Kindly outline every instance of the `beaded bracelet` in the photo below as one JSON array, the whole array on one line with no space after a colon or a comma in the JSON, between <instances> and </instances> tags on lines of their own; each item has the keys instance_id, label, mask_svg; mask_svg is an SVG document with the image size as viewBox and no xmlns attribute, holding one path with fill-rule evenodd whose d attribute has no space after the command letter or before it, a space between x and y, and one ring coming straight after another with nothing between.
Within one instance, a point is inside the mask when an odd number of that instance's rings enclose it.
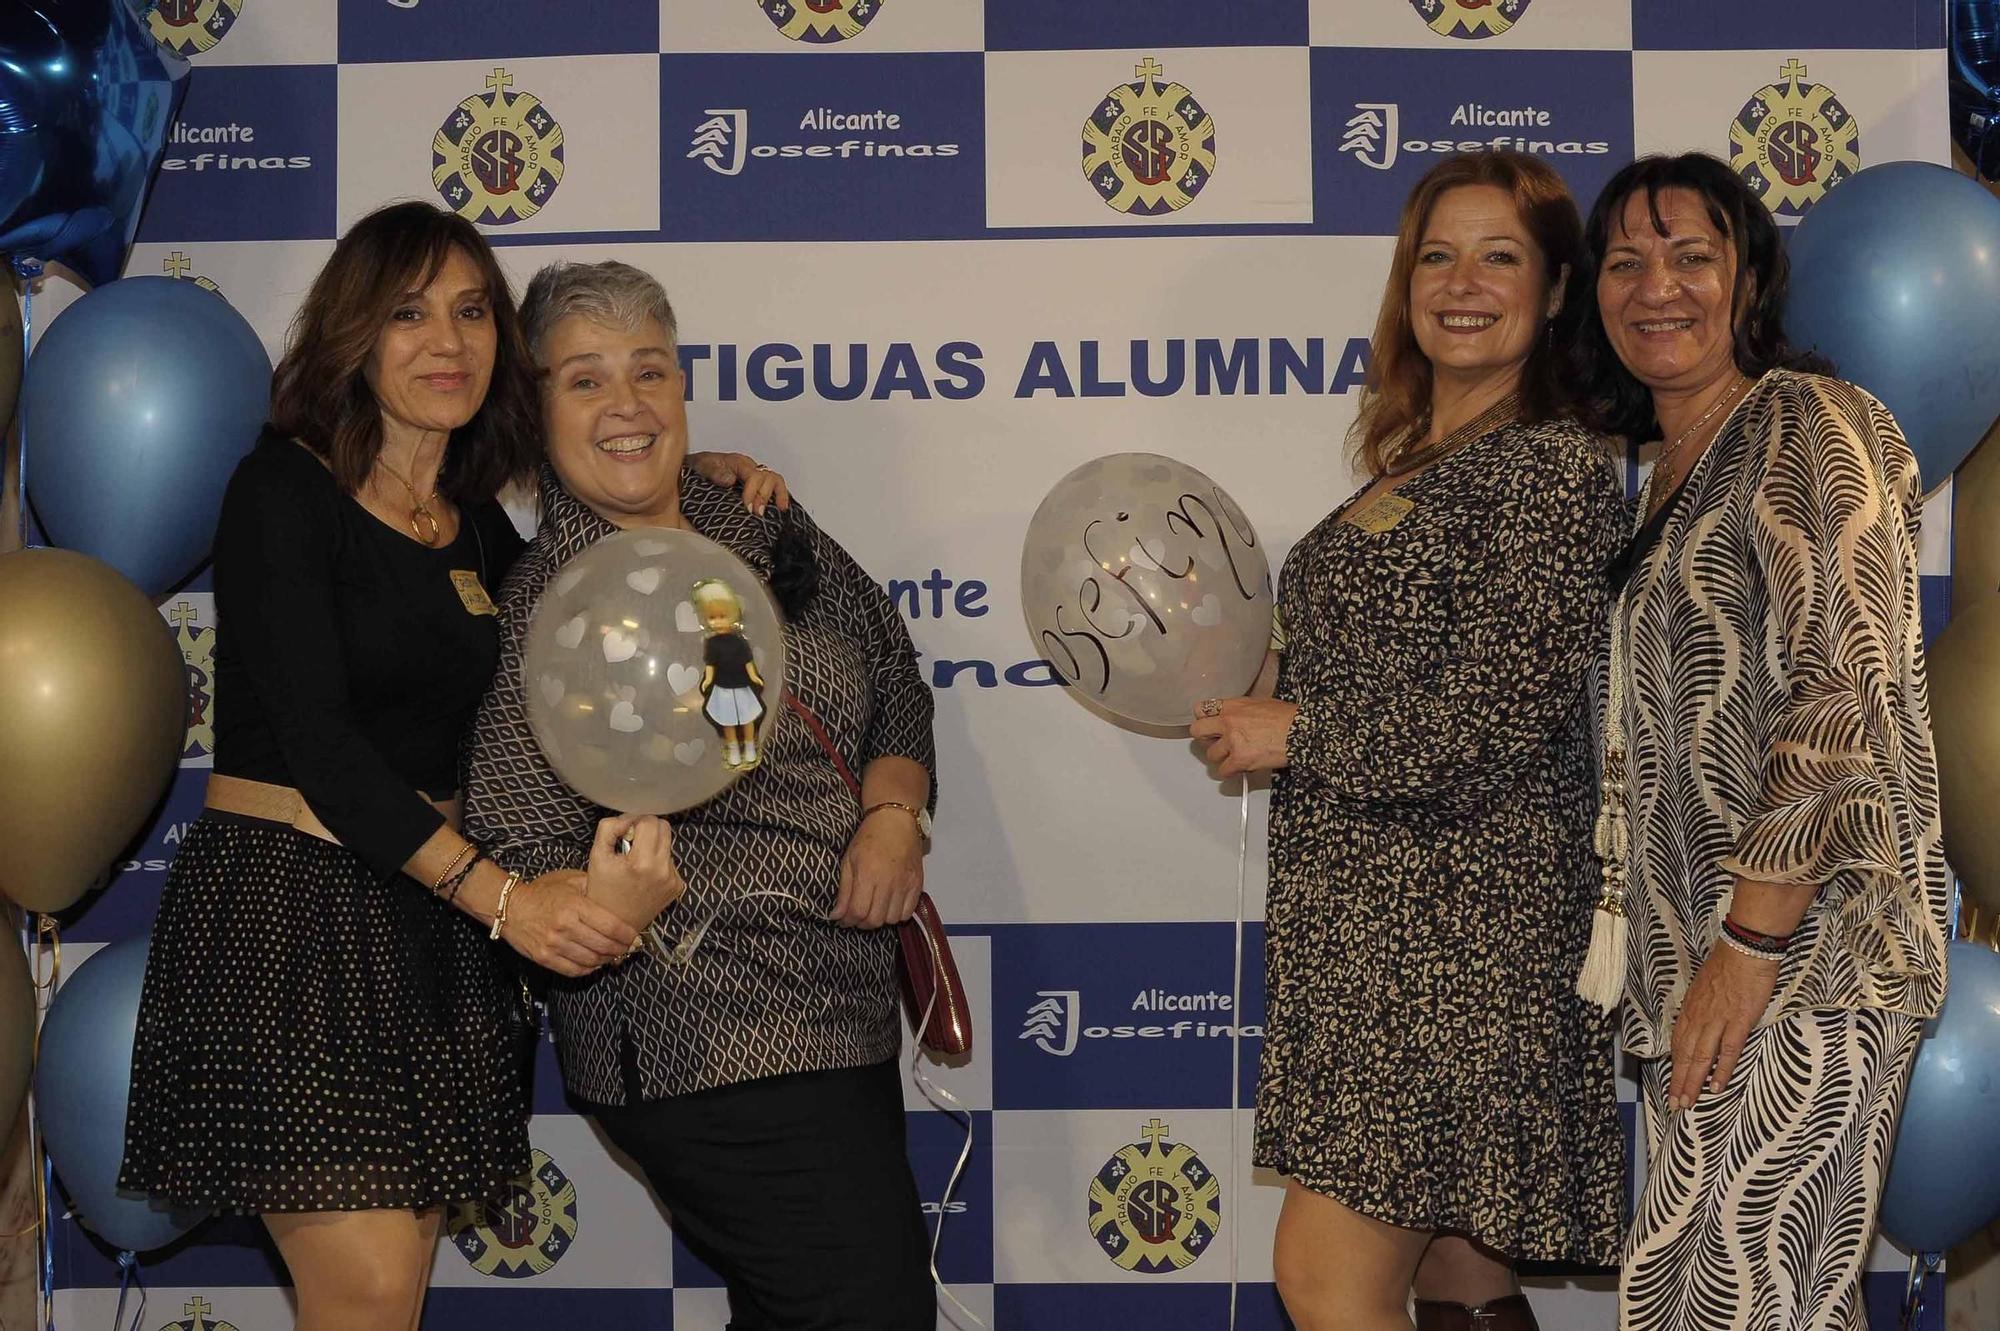
<instances>
[{"instance_id":1,"label":"beaded bracelet","mask_svg":"<svg viewBox=\"0 0 2000 1331\"><path fill-rule=\"evenodd\" d=\"M443 889L447 880L469 854L476 856L476 848L468 841L438 876L431 886L434 896Z\"/></svg>"},{"instance_id":2,"label":"beaded bracelet","mask_svg":"<svg viewBox=\"0 0 2000 1331\"><path fill-rule=\"evenodd\" d=\"M1766 951L1755 948L1743 942L1725 930L1719 937L1719 942L1744 955L1760 961L1775 963L1783 961L1783 954Z\"/></svg>"},{"instance_id":3,"label":"beaded bracelet","mask_svg":"<svg viewBox=\"0 0 2000 1331\"><path fill-rule=\"evenodd\" d=\"M1790 945L1792 935L1771 935L1750 929L1725 916L1722 922L1723 933L1749 948L1774 955L1783 955Z\"/></svg>"},{"instance_id":4,"label":"beaded bracelet","mask_svg":"<svg viewBox=\"0 0 2000 1331\"><path fill-rule=\"evenodd\" d=\"M472 856L444 885L441 893L442 899L448 904L454 903L456 896L474 869L485 857L476 850Z\"/></svg>"}]
</instances>

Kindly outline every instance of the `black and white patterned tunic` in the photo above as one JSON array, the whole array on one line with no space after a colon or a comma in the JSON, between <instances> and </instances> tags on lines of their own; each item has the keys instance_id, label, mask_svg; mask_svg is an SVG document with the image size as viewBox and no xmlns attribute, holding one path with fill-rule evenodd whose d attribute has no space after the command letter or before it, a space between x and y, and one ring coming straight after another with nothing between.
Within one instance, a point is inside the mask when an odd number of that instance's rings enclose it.
<instances>
[{"instance_id":1,"label":"black and white patterned tunic","mask_svg":"<svg viewBox=\"0 0 2000 1331\"><path fill-rule=\"evenodd\" d=\"M1626 722L1632 774L1633 881L1625 1048L1643 1059L1669 1052L1672 1020L1700 962L1715 944L1736 878L1822 886L1799 929L1761 1026L1801 1009L1877 1007L1927 1018L1942 1004L1949 898L1923 664L1916 535L1921 506L1917 465L1890 413L1864 391L1837 379L1774 370L1753 388L1691 470L1672 517L1631 581L1624 628L1631 636Z\"/></svg>"},{"instance_id":2,"label":"black and white patterned tunic","mask_svg":"<svg viewBox=\"0 0 2000 1331\"><path fill-rule=\"evenodd\" d=\"M1511 1257L1608 1263L1617 1253L1623 1194L1623 1142L1615 1105L1610 1023L1573 993L1600 881L1591 841L1596 796L1589 675L1608 611L1607 563L1626 531L1622 490L1601 441L1568 422L1509 425L1484 435L1400 487L1416 507L1390 530L1373 534L1330 514L1288 556L1278 592L1286 633L1278 696L1301 704L1271 801L1267 965L1268 1022L1258 1097L1255 1160L1370 1216L1404 1227L1465 1233Z\"/></svg>"},{"instance_id":3,"label":"black and white patterned tunic","mask_svg":"<svg viewBox=\"0 0 2000 1331\"><path fill-rule=\"evenodd\" d=\"M1633 573L1621 630L1631 635L1625 714L1631 768L1632 870L1625 1047L1652 1062L1644 1080L1650 1172L1628 1247L1622 1324L1637 1331L1712 1331L1785 1326L1862 1327L1858 1282L1871 1239L1874 1210L1921 1021L1942 1005L1949 900L1923 664L1916 531L1921 506L1917 464L1891 416L1873 397L1838 379L1773 370L1750 391L1691 470L1658 540ZM1673 1023L1695 973L1714 947L1737 880L1817 886L1729 1092L1672 1116L1663 1103Z\"/></svg>"},{"instance_id":4,"label":"black and white patterned tunic","mask_svg":"<svg viewBox=\"0 0 2000 1331\"><path fill-rule=\"evenodd\" d=\"M761 764L717 798L673 818L674 855L690 890L660 918L667 939L678 939L721 901L762 889L780 889L816 903L814 907L771 895L727 903L688 962L669 965L647 953L579 981L555 980L550 1001L564 1078L572 1093L597 1104L627 1103L621 1048L629 1040L641 1096L651 1100L784 1073L862 1066L895 1056L899 1043L893 929L859 930L830 923L843 854L858 825L860 808L804 722L780 705ZM510 870L528 875L586 866L597 820L610 814L573 791L549 768L528 727L520 660L529 619L546 585L569 559L618 529L570 496L544 468L541 529L501 590L501 664L474 727L465 780L467 833ZM819 568L819 587L805 613L785 626L790 688L821 721L855 774L879 756L904 756L935 772L931 700L904 625L885 592L795 504L790 519L806 535ZM769 578L780 518L774 505L762 518L746 511L736 493L682 472L681 513L696 532L731 549L762 578Z\"/></svg>"}]
</instances>

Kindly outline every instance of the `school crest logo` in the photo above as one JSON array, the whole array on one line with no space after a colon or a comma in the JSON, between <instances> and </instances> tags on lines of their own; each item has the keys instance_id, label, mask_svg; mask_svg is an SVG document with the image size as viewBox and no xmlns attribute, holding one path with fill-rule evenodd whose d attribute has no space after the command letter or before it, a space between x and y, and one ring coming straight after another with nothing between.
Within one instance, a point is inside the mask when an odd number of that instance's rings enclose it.
<instances>
[{"instance_id":1,"label":"school crest logo","mask_svg":"<svg viewBox=\"0 0 2000 1331\"><path fill-rule=\"evenodd\" d=\"M156 40L183 56L199 55L211 49L225 37L240 16L246 0L158 0L147 16L149 26Z\"/></svg>"},{"instance_id":2,"label":"school crest logo","mask_svg":"<svg viewBox=\"0 0 2000 1331\"><path fill-rule=\"evenodd\" d=\"M166 276L189 281L211 292L221 295L218 285L207 277L193 273L193 261L182 251L176 250L171 252L162 263L162 271Z\"/></svg>"},{"instance_id":3,"label":"school crest logo","mask_svg":"<svg viewBox=\"0 0 2000 1331\"><path fill-rule=\"evenodd\" d=\"M214 657L213 594L189 594L176 598L163 612L174 631L186 667L188 688L186 726L181 766L212 766L214 742Z\"/></svg>"},{"instance_id":4,"label":"school crest logo","mask_svg":"<svg viewBox=\"0 0 2000 1331\"><path fill-rule=\"evenodd\" d=\"M159 1331L238 1331L231 1323L211 1317L212 1308L203 1298L195 1297L184 1304L185 1318L162 1325Z\"/></svg>"},{"instance_id":5,"label":"school crest logo","mask_svg":"<svg viewBox=\"0 0 2000 1331\"><path fill-rule=\"evenodd\" d=\"M829 44L844 41L860 35L881 11L883 0L757 0L759 6L781 34L792 40L816 44Z\"/></svg>"},{"instance_id":6,"label":"school crest logo","mask_svg":"<svg viewBox=\"0 0 2000 1331\"><path fill-rule=\"evenodd\" d=\"M503 68L497 68L486 80L488 92L464 98L436 132L433 141L433 182L444 202L466 219L479 223L501 225L526 220L545 206L560 183L564 168L564 137L561 125L537 97L525 91L510 91L514 78Z\"/></svg>"},{"instance_id":7,"label":"school crest logo","mask_svg":"<svg viewBox=\"0 0 2000 1331\"><path fill-rule=\"evenodd\" d=\"M1214 119L1188 88L1179 83L1161 83L1164 68L1150 56L1134 69L1138 79L1112 88L1085 123L1082 135L1083 175L1111 208L1137 216L1153 216L1179 210L1193 201L1213 176L1216 160Z\"/></svg>"},{"instance_id":8,"label":"school crest logo","mask_svg":"<svg viewBox=\"0 0 2000 1331\"><path fill-rule=\"evenodd\" d=\"M545 1273L558 1262L575 1240L578 1224L576 1186L544 1151L535 1149L529 1172L514 1181L511 1193L484 1203L455 1203L446 1224L450 1240L472 1266L482 1274L511 1279L529 1278Z\"/></svg>"},{"instance_id":9,"label":"school crest logo","mask_svg":"<svg viewBox=\"0 0 2000 1331\"><path fill-rule=\"evenodd\" d=\"M1730 125L1731 164L1774 214L1793 217L1803 216L1827 191L1861 169L1859 125L1828 86L1807 82L1808 67L1794 57L1781 68L1779 81L1757 90Z\"/></svg>"},{"instance_id":10,"label":"school crest logo","mask_svg":"<svg viewBox=\"0 0 2000 1331\"><path fill-rule=\"evenodd\" d=\"M1125 1146L1106 1162L1089 1184L1089 1226L1094 1238L1109 1258L1124 1270L1153 1273L1190 1266L1212 1244L1221 1225L1220 1182L1189 1146L1167 1140L1168 1125L1156 1117L1141 1127L1144 1141Z\"/></svg>"},{"instance_id":11,"label":"school crest logo","mask_svg":"<svg viewBox=\"0 0 2000 1331\"><path fill-rule=\"evenodd\" d=\"M1479 40L1507 33L1521 18L1533 0L1411 0L1412 6L1432 30L1444 36L1469 40Z\"/></svg>"}]
</instances>

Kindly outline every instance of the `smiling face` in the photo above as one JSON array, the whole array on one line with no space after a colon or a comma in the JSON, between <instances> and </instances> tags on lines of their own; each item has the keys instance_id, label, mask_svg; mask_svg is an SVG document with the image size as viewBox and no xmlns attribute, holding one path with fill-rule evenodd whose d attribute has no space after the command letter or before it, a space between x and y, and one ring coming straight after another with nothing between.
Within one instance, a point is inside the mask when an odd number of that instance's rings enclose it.
<instances>
[{"instance_id":1,"label":"smiling face","mask_svg":"<svg viewBox=\"0 0 2000 1331\"><path fill-rule=\"evenodd\" d=\"M1552 285L1544 258L1521 220L1509 193L1493 185L1464 185L1439 195L1424 223L1410 277L1409 316L1415 340L1438 377L1480 380L1524 366L1544 322L1560 306L1560 280Z\"/></svg>"},{"instance_id":2,"label":"smiling face","mask_svg":"<svg viewBox=\"0 0 2000 1331\"><path fill-rule=\"evenodd\" d=\"M447 432L469 423L485 400L495 363L497 337L489 294L480 267L464 252L453 247L429 284L420 291L405 292L395 305L362 371L380 406L387 426L404 431Z\"/></svg>"},{"instance_id":3,"label":"smiling face","mask_svg":"<svg viewBox=\"0 0 2000 1331\"><path fill-rule=\"evenodd\" d=\"M676 525L679 513L678 477L687 449L684 379L672 340L658 322L647 318L631 329L609 326L578 315L558 322L542 339L544 425L550 461L565 487L587 506L619 527Z\"/></svg>"},{"instance_id":4,"label":"smiling face","mask_svg":"<svg viewBox=\"0 0 2000 1331\"><path fill-rule=\"evenodd\" d=\"M1694 394L1734 373L1734 296L1738 263L1735 246L1712 222L1702 196L1692 189L1670 188L1657 195L1659 228L1650 214L1645 192L1636 192L1624 201L1609 235L1597 278L1598 307L1609 342L1627 369L1651 390Z\"/></svg>"}]
</instances>

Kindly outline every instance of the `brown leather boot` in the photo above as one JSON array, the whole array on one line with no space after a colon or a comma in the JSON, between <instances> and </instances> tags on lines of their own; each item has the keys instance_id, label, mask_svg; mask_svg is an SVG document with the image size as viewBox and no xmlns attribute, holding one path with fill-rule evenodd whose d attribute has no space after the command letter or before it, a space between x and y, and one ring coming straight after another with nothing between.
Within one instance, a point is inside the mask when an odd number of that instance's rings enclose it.
<instances>
[{"instance_id":1,"label":"brown leather boot","mask_svg":"<svg viewBox=\"0 0 2000 1331\"><path fill-rule=\"evenodd\" d=\"M1526 1296L1517 1294L1491 1300L1474 1308L1453 1301L1415 1300L1416 1331L1538 1331L1538 1325Z\"/></svg>"}]
</instances>

